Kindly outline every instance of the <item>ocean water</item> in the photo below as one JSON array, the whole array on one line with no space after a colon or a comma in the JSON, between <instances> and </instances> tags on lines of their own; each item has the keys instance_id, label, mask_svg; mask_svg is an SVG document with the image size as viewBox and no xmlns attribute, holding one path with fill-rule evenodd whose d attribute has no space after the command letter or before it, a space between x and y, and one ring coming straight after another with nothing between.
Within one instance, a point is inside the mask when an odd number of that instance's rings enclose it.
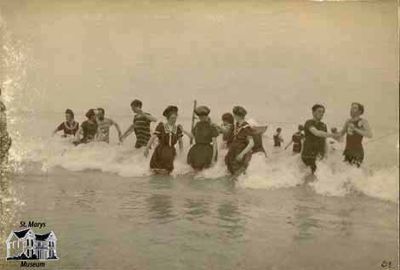
<instances>
[{"instance_id":1,"label":"ocean water","mask_svg":"<svg viewBox=\"0 0 400 270\"><path fill-rule=\"evenodd\" d=\"M163 2L91 1L80 2L63 1L0 1L2 98L7 106L9 131L13 138L9 167L0 177L0 241L4 243L12 229L18 229L21 220L46 222L46 227L37 232L55 231L58 239L58 261L45 263L47 269L285 269L382 269L383 261L398 266L398 206L399 201L398 132L398 76L397 1L344 2L290 1L221 1L216 4L210 1L167 1ZM162 120L161 111L170 103L180 107L179 122L189 131L193 99L210 106L212 121L219 123L220 115L239 103L249 109L248 120L258 125L269 124L263 139L268 157L254 155L246 174L234 182L230 180L223 161L225 150L220 149L218 164L196 175L185 162L190 143L185 137L183 154L178 156L172 176L153 176L142 152L134 149L134 135L121 145L117 144L116 131L111 131L111 144L95 143L75 147L67 140L50 134L63 119L65 108L72 108L81 123L88 108L105 107L107 116L119 123L123 131L127 129L133 117L128 104L135 98L143 99L146 110ZM309 181L309 171L302 165L299 156L272 146L272 135L277 127L282 127L285 145L299 124L310 118L310 106L319 101L327 106L325 120L329 127L341 127L348 117L350 104L355 100L363 103L375 137L364 140L366 160L360 169L342 163L343 141L331 145L327 159L318 163L315 181ZM5 245L0 244L0 269L20 269L19 263L5 262Z\"/></svg>"}]
</instances>

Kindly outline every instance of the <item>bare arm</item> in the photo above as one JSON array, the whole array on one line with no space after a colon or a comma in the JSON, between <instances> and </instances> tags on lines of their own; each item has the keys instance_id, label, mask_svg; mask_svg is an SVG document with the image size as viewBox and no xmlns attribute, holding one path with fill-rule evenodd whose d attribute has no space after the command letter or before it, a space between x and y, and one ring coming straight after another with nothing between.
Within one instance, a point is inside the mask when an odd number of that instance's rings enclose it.
<instances>
[{"instance_id":1,"label":"bare arm","mask_svg":"<svg viewBox=\"0 0 400 270\"><path fill-rule=\"evenodd\" d=\"M118 133L118 137L121 142L121 137L122 135L121 130L118 124L114 121L113 120L113 125L116 129Z\"/></svg>"},{"instance_id":2,"label":"bare arm","mask_svg":"<svg viewBox=\"0 0 400 270\"><path fill-rule=\"evenodd\" d=\"M149 153L149 150L153 144L157 137L155 134L153 134L148 142L147 146L146 147L144 152L144 156L147 157Z\"/></svg>"},{"instance_id":3,"label":"bare arm","mask_svg":"<svg viewBox=\"0 0 400 270\"><path fill-rule=\"evenodd\" d=\"M217 138L215 137L212 138L213 147L212 162L213 163L215 162L217 154Z\"/></svg>"},{"instance_id":4,"label":"bare arm","mask_svg":"<svg viewBox=\"0 0 400 270\"><path fill-rule=\"evenodd\" d=\"M194 137L193 134L187 131L182 128L182 132L186 135L191 139L195 138Z\"/></svg>"},{"instance_id":5,"label":"bare arm","mask_svg":"<svg viewBox=\"0 0 400 270\"><path fill-rule=\"evenodd\" d=\"M254 142L253 137L249 136L248 135L248 140L249 142L244 150L237 156L237 160L242 160L244 156L245 155L249 152L251 151L254 146Z\"/></svg>"},{"instance_id":6,"label":"bare arm","mask_svg":"<svg viewBox=\"0 0 400 270\"><path fill-rule=\"evenodd\" d=\"M354 130L355 132L364 137L371 138L373 137L371 129L367 120L363 119L362 122L362 127L360 128L356 128L355 126Z\"/></svg>"},{"instance_id":7,"label":"bare arm","mask_svg":"<svg viewBox=\"0 0 400 270\"><path fill-rule=\"evenodd\" d=\"M125 139L130 135L131 135L134 130L134 124L132 124L124 133L124 134L120 136L121 143L124 139Z\"/></svg>"},{"instance_id":8,"label":"bare arm","mask_svg":"<svg viewBox=\"0 0 400 270\"><path fill-rule=\"evenodd\" d=\"M309 131L314 135L318 137L327 138L334 137L334 134L327 132L316 129L313 125L312 127L309 128Z\"/></svg>"},{"instance_id":9,"label":"bare arm","mask_svg":"<svg viewBox=\"0 0 400 270\"><path fill-rule=\"evenodd\" d=\"M293 142L293 140L291 140L284 149L286 150Z\"/></svg>"}]
</instances>

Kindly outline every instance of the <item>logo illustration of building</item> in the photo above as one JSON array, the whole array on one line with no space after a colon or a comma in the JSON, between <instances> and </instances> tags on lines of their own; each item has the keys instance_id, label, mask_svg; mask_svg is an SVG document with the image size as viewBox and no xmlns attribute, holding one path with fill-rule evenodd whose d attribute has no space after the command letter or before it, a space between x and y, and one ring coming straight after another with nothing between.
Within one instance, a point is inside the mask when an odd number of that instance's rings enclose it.
<instances>
[{"instance_id":1,"label":"logo illustration of building","mask_svg":"<svg viewBox=\"0 0 400 270\"><path fill-rule=\"evenodd\" d=\"M48 233L44 234L35 234L32 229L28 228L20 231L12 231L6 241L7 251L7 260L58 260L56 249L57 245L56 246L57 239L55 233L52 231Z\"/></svg>"}]
</instances>

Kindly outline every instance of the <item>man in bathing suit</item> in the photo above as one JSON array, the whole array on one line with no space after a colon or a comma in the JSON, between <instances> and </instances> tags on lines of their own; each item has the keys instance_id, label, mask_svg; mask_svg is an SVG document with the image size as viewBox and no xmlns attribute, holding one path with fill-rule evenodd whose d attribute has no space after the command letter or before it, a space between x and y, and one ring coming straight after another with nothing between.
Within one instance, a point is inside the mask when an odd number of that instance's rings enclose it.
<instances>
[{"instance_id":1,"label":"man in bathing suit","mask_svg":"<svg viewBox=\"0 0 400 270\"><path fill-rule=\"evenodd\" d=\"M135 114L134 118L133 123L126 131L121 137L121 141L123 141L133 132L135 132L136 138L135 148L139 149L142 147L146 147L149 140L151 136L150 129L151 122L155 122L158 120L150 114L142 111L142 101L135 99L131 104L131 108L134 114Z\"/></svg>"},{"instance_id":2,"label":"man in bathing suit","mask_svg":"<svg viewBox=\"0 0 400 270\"><path fill-rule=\"evenodd\" d=\"M364 107L362 104L354 102L351 106L350 114L351 118L347 120L340 132L340 136L344 136L346 133L346 144L345 149L343 153L344 157L344 161L350 164L355 166L360 167L364 159L364 151L362 143L363 137L372 138L372 134L371 129L367 120L360 117L364 112Z\"/></svg>"},{"instance_id":3,"label":"man in bathing suit","mask_svg":"<svg viewBox=\"0 0 400 270\"><path fill-rule=\"evenodd\" d=\"M96 136L96 140L104 142L109 143L109 139L110 127L113 126L115 127L118 133L118 137L120 142L121 142L121 131L118 124L116 122L111 119L107 118L105 118L105 110L102 108L98 108L97 111L97 120L98 130Z\"/></svg>"}]
</instances>

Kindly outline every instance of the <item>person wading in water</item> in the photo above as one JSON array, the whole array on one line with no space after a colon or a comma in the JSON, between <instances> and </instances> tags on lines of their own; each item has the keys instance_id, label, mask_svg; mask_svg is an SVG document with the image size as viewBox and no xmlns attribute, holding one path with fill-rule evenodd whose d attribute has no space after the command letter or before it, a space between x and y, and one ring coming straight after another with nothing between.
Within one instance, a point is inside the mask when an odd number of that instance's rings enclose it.
<instances>
[{"instance_id":1,"label":"person wading in water","mask_svg":"<svg viewBox=\"0 0 400 270\"><path fill-rule=\"evenodd\" d=\"M274 147L281 147L281 143L283 143L283 138L281 136L282 129L280 127L276 129L276 133L273 135Z\"/></svg>"},{"instance_id":2,"label":"person wading in water","mask_svg":"<svg viewBox=\"0 0 400 270\"><path fill-rule=\"evenodd\" d=\"M190 149L187 158L187 163L192 166L193 169L200 170L211 167L212 163L216 162L217 156L217 142L216 138L218 137L219 133L217 129L211 122L208 116L210 112L209 108L205 106L200 106L195 109L195 113L199 118L200 121L196 123L191 136L195 138L195 143Z\"/></svg>"},{"instance_id":3,"label":"person wading in water","mask_svg":"<svg viewBox=\"0 0 400 270\"><path fill-rule=\"evenodd\" d=\"M151 122L155 122L158 120L150 114L142 111L142 101L136 99L131 102L131 109L135 115L133 121L133 123L126 131L121 137L121 142L125 140L134 130L136 137L135 149L136 148L138 149L146 146L151 136L150 129Z\"/></svg>"},{"instance_id":4,"label":"person wading in water","mask_svg":"<svg viewBox=\"0 0 400 270\"><path fill-rule=\"evenodd\" d=\"M356 166L360 167L364 159L364 151L362 143L363 137L372 138L372 134L371 129L367 120L360 117L364 112L364 106L361 104L356 102L351 104L350 114L351 118L347 120L340 132L340 136L344 136L346 133L346 142L345 149L343 153L344 157L344 161Z\"/></svg>"},{"instance_id":5,"label":"person wading in water","mask_svg":"<svg viewBox=\"0 0 400 270\"><path fill-rule=\"evenodd\" d=\"M98 130L98 125L96 121L96 115L94 109L90 109L86 114L87 120L84 121L81 126L76 135L76 140L73 144L78 145L84 143L88 143L94 141Z\"/></svg>"},{"instance_id":6,"label":"person wading in water","mask_svg":"<svg viewBox=\"0 0 400 270\"><path fill-rule=\"evenodd\" d=\"M229 147L228 153L225 157L225 162L229 171L232 175L237 176L246 170L249 164L251 157L252 153L252 149L254 146L254 142L253 137L254 133L249 124L245 121L245 117L247 112L243 107L239 106L235 106L233 109L233 113L236 123L234 129L234 133L233 140Z\"/></svg>"},{"instance_id":7,"label":"person wading in water","mask_svg":"<svg viewBox=\"0 0 400 270\"><path fill-rule=\"evenodd\" d=\"M321 121L323 117L325 112L325 107L319 104L315 104L312 108L313 119L307 120L304 126L305 138L303 149L301 157L305 165L311 168L312 175L314 174L317 168L316 164L316 160L324 157L326 149L326 138L332 137L333 138L337 138L338 134L328 133L326 124Z\"/></svg>"},{"instance_id":8,"label":"person wading in water","mask_svg":"<svg viewBox=\"0 0 400 270\"><path fill-rule=\"evenodd\" d=\"M174 106L168 106L164 111L162 115L166 117L167 121L166 123L160 122L157 126L152 136L148 142L147 146L144 153L146 158L149 154L149 150L154 142L158 137L158 144L153 153L150 163L150 167L155 173L162 174L168 174L172 172L174 168L174 160L176 156L176 148L175 146L178 142L180 151L181 153L183 149L183 143L182 139L183 135L183 130L181 126L176 124L177 119L178 115L178 107Z\"/></svg>"},{"instance_id":9,"label":"person wading in water","mask_svg":"<svg viewBox=\"0 0 400 270\"><path fill-rule=\"evenodd\" d=\"M292 135L292 139L291 140L285 148L285 151L292 143L293 145L293 146L292 150L293 154L297 154L301 153L303 140L304 140L304 136L303 132L304 128L303 124L298 126L298 131Z\"/></svg>"},{"instance_id":10,"label":"person wading in water","mask_svg":"<svg viewBox=\"0 0 400 270\"><path fill-rule=\"evenodd\" d=\"M98 126L98 130L96 136L96 140L99 141L109 143L109 139L110 129L111 126L114 126L118 133L118 137L120 142L121 142L121 131L118 124L114 121L111 119L105 117L105 110L102 108L98 108L97 111L97 119L96 119Z\"/></svg>"},{"instance_id":11,"label":"person wading in water","mask_svg":"<svg viewBox=\"0 0 400 270\"><path fill-rule=\"evenodd\" d=\"M74 114L72 110L70 109L66 109L65 113L65 117L66 121L63 122L54 130L53 135L60 131L63 131L63 133L62 137L75 136L77 132L79 129L79 124L78 122L74 120Z\"/></svg>"}]
</instances>

